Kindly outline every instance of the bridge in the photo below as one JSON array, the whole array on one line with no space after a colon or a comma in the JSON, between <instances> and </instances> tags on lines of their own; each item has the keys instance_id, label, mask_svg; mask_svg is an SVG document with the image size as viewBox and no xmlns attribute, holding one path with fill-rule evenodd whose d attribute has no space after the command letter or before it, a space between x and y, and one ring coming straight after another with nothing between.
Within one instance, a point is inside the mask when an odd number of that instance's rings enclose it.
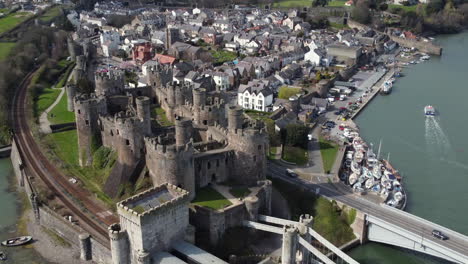
<instances>
[{"instance_id":1,"label":"bridge","mask_svg":"<svg viewBox=\"0 0 468 264\"><path fill-rule=\"evenodd\" d=\"M301 259L300 263L308 264L315 263L319 263L332 264L337 263L360 264L347 255L311 228L314 219L308 215L301 215L299 222L263 215L259 215L257 221L244 221L243 225L253 229L282 235L282 245L281 264L290 264L297 263L297 251Z\"/></svg>"},{"instance_id":2,"label":"bridge","mask_svg":"<svg viewBox=\"0 0 468 264\"><path fill-rule=\"evenodd\" d=\"M468 263L468 237L442 226L400 210L384 205L380 205L371 202L353 193L348 186L341 183L326 183L314 184L301 179L287 177L285 173L285 168L277 164L269 163L268 169L269 175L275 178L279 178L290 183L295 184L312 192L317 193L329 199L354 208L359 211L358 216L356 221L359 222L358 232L361 236L361 241L372 241L394 245L424 253L457 263ZM432 230L439 230L448 236L449 240L443 240L436 238L432 235Z\"/></svg>"}]
</instances>

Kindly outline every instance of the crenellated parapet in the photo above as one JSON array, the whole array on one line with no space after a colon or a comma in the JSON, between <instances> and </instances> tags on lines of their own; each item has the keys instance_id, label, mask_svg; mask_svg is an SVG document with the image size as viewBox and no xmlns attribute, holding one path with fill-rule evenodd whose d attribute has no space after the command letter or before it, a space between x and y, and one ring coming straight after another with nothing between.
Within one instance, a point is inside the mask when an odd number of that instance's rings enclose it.
<instances>
[{"instance_id":1,"label":"crenellated parapet","mask_svg":"<svg viewBox=\"0 0 468 264\"><path fill-rule=\"evenodd\" d=\"M119 70L112 70L108 72L95 72L95 93L99 96L109 96L114 95L123 94L125 86L124 77L124 73Z\"/></svg>"}]
</instances>

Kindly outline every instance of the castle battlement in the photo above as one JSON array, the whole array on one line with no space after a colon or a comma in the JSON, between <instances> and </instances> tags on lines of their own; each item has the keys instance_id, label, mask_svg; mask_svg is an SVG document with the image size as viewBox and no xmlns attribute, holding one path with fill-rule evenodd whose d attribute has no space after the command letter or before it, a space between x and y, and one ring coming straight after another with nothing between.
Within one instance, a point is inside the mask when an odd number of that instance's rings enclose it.
<instances>
[{"instance_id":1,"label":"castle battlement","mask_svg":"<svg viewBox=\"0 0 468 264\"><path fill-rule=\"evenodd\" d=\"M141 219L147 217L164 212L168 209L173 208L178 205L190 202L189 201L189 193L183 189L168 183L166 183L147 190L120 202L116 205L122 212L126 212Z\"/></svg>"},{"instance_id":2,"label":"castle battlement","mask_svg":"<svg viewBox=\"0 0 468 264\"><path fill-rule=\"evenodd\" d=\"M145 137L144 139L145 143L146 146L149 151L155 151L157 154L170 156L170 154L176 155L177 154L181 152L185 152L189 150L189 149L193 147L193 140L189 141L188 143L183 146L178 146L173 142L168 144L163 142L162 143L162 139Z\"/></svg>"},{"instance_id":3,"label":"castle battlement","mask_svg":"<svg viewBox=\"0 0 468 264\"><path fill-rule=\"evenodd\" d=\"M92 94L79 94L74 97L74 102L79 105L81 105L88 104L92 102L96 102L103 101L104 99L103 97L99 97L94 93L90 93Z\"/></svg>"},{"instance_id":4,"label":"castle battlement","mask_svg":"<svg viewBox=\"0 0 468 264\"><path fill-rule=\"evenodd\" d=\"M104 72L96 72L95 75L95 79L97 82L102 81L123 81L124 77L124 75L122 71L112 70L114 71Z\"/></svg>"}]
</instances>

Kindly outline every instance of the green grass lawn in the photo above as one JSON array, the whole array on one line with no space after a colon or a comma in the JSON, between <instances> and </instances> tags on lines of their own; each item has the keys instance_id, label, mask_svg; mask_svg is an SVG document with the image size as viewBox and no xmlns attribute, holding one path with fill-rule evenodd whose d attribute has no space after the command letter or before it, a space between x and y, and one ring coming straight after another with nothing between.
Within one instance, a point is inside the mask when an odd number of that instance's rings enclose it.
<instances>
[{"instance_id":1,"label":"green grass lawn","mask_svg":"<svg viewBox=\"0 0 468 264\"><path fill-rule=\"evenodd\" d=\"M307 164L308 160L307 150L297 147L286 146L285 148L284 146L284 151L282 159L288 162L290 162L294 163L298 165L303 165Z\"/></svg>"},{"instance_id":2,"label":"green grass lawn","mask_svg":"<svg viewBox=\"0 0 468 264\"><path fill-rule=\"evenodd\" d=\"M16 12L8 15L0 19L0 34L1 34L10 30L26 20L27 18L31 16L31 14L30 13L20 12Z\"/></svg>"},{"instance_id":3,"label":"green grass lawn","mask_svg":"<svg viewBox=\"0 0 468 264\"><path fill-rule=\"evenodd\" d=\"M93 166L85 167L80 167L78 159L78 140L76 130L70 130L46 135L44 141L51 153L51 158L57 162L65 173L72 177L75 177L81 180L87 189L96 194L97 197L106 203L109 207L113 207L116 201L114 201L102 191L103 186L108 177L117 157L117 153L105 147L101 147L94 153L93 160Z\"/></svg>"},{"instance_id":4,"label":"green grass lawn","mask_svg":"<svg viewBox=\"0 0 468 264\"><path fill-rule=\"evenodd\" d=\"M229 206L233 204L228 200L221 194L212 188L210 187L205 187L197 191L196 196L192 203L197 205L217 210L218 210Z\"/></svg>"},{"instance_id":5,"label":"green grass lawn","mask_svg":"<svg viewBox=\"0 0 468 264\"><path fill-rule=\"evenodd\" d=\"M69 112L67 109L68 104L67 100L67 96L65 92L64 94L56 106L49 112L48 119L52 124L57 124L74 122L75 120L75 116L74 112Z\"/></svg>"},{"instance_id":6,"label":"green grass lawn","mask_svg":"<svg viewBox=\"0 0 468 264\"><path fill-rule=\"evenodd\" d=\"M36 116L40 116L40 114L46 110L50 105L52 105L60 93L61 91L60 89L44 88L40 93L35 104L35 110Z\"/></svg>"},{"instance_id":7,"label":"green grass lawn","mask_svg":"<svg viewBox=\"0 0 468 264\"><path fill-rule=\"evenodd\" d=\"M66 64L67 68L65 72L61 77L60 81L58 82L56 86L57 88L61 88L65 86L69 77L70 74L74 67L74 63L68 63ZM60 66L60 61L59 64Z\"/></svg>"},{"instance_id":8,"label":"green grass lawn","mask_svg":"<svg viewBox=\"0 0 468 264\"><path fill-rule=\"evenodd\" d=\"M302 92L302 90L301 88L297 88L285 86L281 86L278 93L278 98L283 99L288 99L293 96Z\"/></svg>"},{"instance_id":9,"label":"green grass lawn","mask_svg":"<svg viewBox=\"0 0 468 264\"><path fill-rule=\"evenodd\" d=\"M49 22L53 20L56 17L60 15L60 6L56 6L52 8L51 8L44 13L44 14L39 17L39 21L40 20L44 22Z\"/></svg>"},{"instance_id":10,"label":"green grass lawn","mask_svg":"<svg viewBox=\"0 0 468 264\"><path fill-rule=\"evenodd\" d=\"M408 6L392 4L389 4L388 6L389 10L392 9L400 9L404 10L408 12L409 11L413 11L415 12L418 6L419 5L412 5ZM424 5L423 3L422 5Z\"/></svg>"},{"instance_id":11,"label":"green grass lawn","mask_svg":"<svg viewBox=\"0 0 468 264\"><path fill-rule=\"evenodd\" d=\"M283 1L277 2L273 4L273 7L278 8L284 8L301 7L307 7L311 6L312 2L312 0L285 0Z\"/></svg>"},{"instance_id":12,"label":"green grass lawn","mask_svg":"<svg viewBox=\"0 0 468 264\"><path fill-rule=\"evenodd\" d=\"M237 198L243 198L249 194L250 194L250 190L248 188L244 187L231 187L229 191L231 194Z\"/></svg>"},{"instance_id":13,"label":"green grass lawn","mask_svg":"<svg viewBox=\"0 0 468 264\"><path fill-rule=\"evenodd\" d=\"M222 63L235 60L237 57L237 53L229 51L220 50L216 51L214 50L212 50L210 51L213 57L213 62L218 64L222 64Z\"/></svg>"},{"instance_id":14,"label":"green grass lawn","mask_svg":"<svg viewBox=\"0 0 468 264\"><path fill-rule=\"evenodd\" d=\"M337 152L338 150L338 145L331 141L326 140L320 136L319 141L320 149L325 173L329 173L331 170L335 161Z\"/></svg>"},{"instance_id":15,"label":"green grass lawn","mask_svg":"<svg viewBox=\"0 0 468 264\"><path fill-rule=\"evenodd\" d=\"M156 114L156 118L159 124L159 125L164 126L170 126L174 125L167 117L165 112L161 107L157 107L156 109L155 107L154 113Z\"/></svg>"},{"instance_id":16,"label":"green grass lawn","mask_svg":"<svg viewBox=\"0 0 468 264\"><path fill-rule=\"evenodd\" d=\"M345 6L346 1L336 0L334 1L330 1L328 2L328 6L334 7L338 7Z\"/></svg>"},{"instance_id":17,"label":"green grass lawn","mask_svg":"<svg viewBox=\"0 0 468 264\"><path fill-rule=\"evenodd\" d=\"M276 147L270 146L270 149L267 156L269 158L267 159L274 160L276 158L276 154L277 150L279 147Z\"/></svg>"},{"instance_id":18,"label":"green grass lawn","mask_svg":"<svg viewBox=\"0 0 468 264\"><path fill-rule=\"evenodd\" d=\"M342 29L349 28L349 27L350 26L339 23L330 22L330 27L338 29Z\"/></svg>"},{"instance_id":19,"label":"green grass lawn","mask_svg":"<svg viewBox=\"0 0 468 264\"><path fill-rule=\"evenodd\" d=\"M6 59L9 55L12 49L15 47L16 43L8 42L0 42L0 60L2 60Z\"/></svg>"}]
</instances>

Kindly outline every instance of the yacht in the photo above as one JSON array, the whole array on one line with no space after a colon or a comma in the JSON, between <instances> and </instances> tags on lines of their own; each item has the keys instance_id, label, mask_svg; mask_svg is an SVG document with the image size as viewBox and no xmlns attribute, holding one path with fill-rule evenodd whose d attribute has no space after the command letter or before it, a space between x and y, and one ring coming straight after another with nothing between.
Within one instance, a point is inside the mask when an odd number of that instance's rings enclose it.
<instances>
[{"instance_id":1,"label":"yacht","mask_svg":"<svg viewBox=\"0 0 468 264\"><path fill-rule=\"evenodd\" d=\"M428 105L424 107L424 112L426 116L435 116L435 108L433 106L429 105Z\"/></svg>"},{"instance_id":2,"label":"yacht","mask_svg":"<svg viewBox=\"0 0 468 264\"><path fill-rule=\"evenodd\" d=\"M381 89L380 93L384 95L390 94L392 89L393 83L391 80L387 80L383 85Z\"/></svg>"}]
</instances>

